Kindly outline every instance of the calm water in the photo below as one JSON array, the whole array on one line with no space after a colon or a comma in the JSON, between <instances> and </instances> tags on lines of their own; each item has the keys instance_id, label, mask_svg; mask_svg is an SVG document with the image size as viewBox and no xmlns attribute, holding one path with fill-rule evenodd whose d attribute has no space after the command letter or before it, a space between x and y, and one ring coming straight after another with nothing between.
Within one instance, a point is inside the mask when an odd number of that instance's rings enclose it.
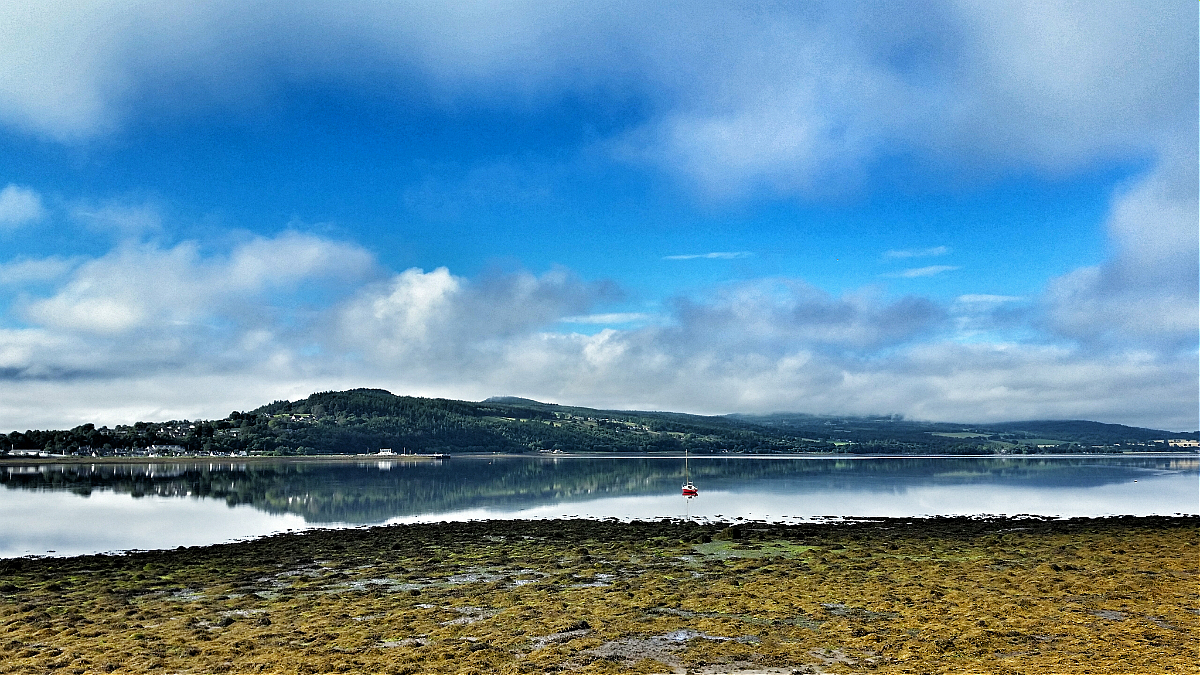
<instances>
[{"instance_id":1,"label":"calm water","mask_svg":"<svg viewBox=\"0 0 1200 675\"><path fill-rule=\"evenodd\" d=\"M681 458L515 458L457 457L443 462L384 460L248 463L212 462L111 465L0 465L0 556L55 555L210 544L294 529L445 520L580 517L634 519L677 517L787 521L832 516L884 516L1018 514L1065 516L1192 514L1200 513L1200 459L1197 455L977 458L691 458L690 475L701 496L688 501L680 495L684 466Z\"/></svg>"}]
</instances>

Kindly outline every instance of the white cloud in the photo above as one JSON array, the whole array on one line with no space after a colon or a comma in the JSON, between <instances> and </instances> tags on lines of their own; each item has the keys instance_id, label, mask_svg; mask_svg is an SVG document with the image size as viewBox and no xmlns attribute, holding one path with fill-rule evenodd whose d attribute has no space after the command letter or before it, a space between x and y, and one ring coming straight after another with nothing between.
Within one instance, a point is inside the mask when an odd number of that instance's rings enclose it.
<instances>
[{"instance_id":1,"label":"white cloud","mask_svg":"<svg viewBox=\"0 0 1200 675\"><path fill-rule=\"evenodd\" d=\"M371 3L338 6L270 0L251 4L225 0L183 6L167 0L67 0L33 9L9 3L0 6L0 116L12 125L69 142L119 129L129 113L163 108L188 111L212 106L255 107L277 95L284 81L332 81L358 83L377 77L389 82L423 80L439 103L453 104L465 94L522 104L546 90L573 85L572 70L587 80L622 63L630 42L621 36L636 19L627 8L515 0L466 6L435 3Z\"/></svg>"},{"instance_id":2,"label":"white cloud","mask_svg":"<svg viewBox=\"0 0 1200 675\"><path fill-rule=\"evenodd\" d=\"M1149 344L1194 350L1200 329L1200 246L1196 149L1192 146L1168 154L1152 173L1116 195L1106 227L1116 250L1114 257L1099 266L1080 269L1052 281L1045 297L1050 325L1062 334L1087 343L1112 345Z\"/></svg>"},{"instance_id":3,"label":"white cloud","mask_svg":"<svg viewBox=\"0 0 1200 675\"><path fill-rule=\"evenodd\" d=\"M597 325L608 324L625 324L643 322L654 318L653 315L642 313L604 313L588 315L563 317L560 321L564 323L575 324Z\"/></svg>"},{"instance_id":4,"label":"white cloud","mask_svg":"<svg viewBox=\"0 0 1200 675\"><path fill-rule=\"evenodd\" d=\"M705 259L720 259L724 260L746 258L754 256L752 252L740 251L738 252L712 252L701 254L688 254L664 256L663 260L682 260Z\"/></svg>"},{"instance_id":5,"label":"white cloud","mask_svg":"<svg viewBox=\"0 0 1200 675\"><path fill-rule=\"evenodd\" d=\"M970 0L959 3L967 34L978 47L965 55L961 94L966 94L947 115L950 133L941 138L957 153L971 148L1018 164L1031 162L1051 170L1068 170L1105 155L1158 151L1182 137L1194 134L1197 98L1197 8L1183 5L1153 6L1122 2L1034 2L998 3Z\"/></svg>"},{"instance_id":6,"label":"white cloud","mask_svg":"<svg viewBox=\"0 0 1200 675\"><path fill-rule=\"evenodd\" d=\"M317 281L325 299L351 292L375 275L372 255L356 246L291 231L272 238L249 238L224 253L203 253L195 242L164 248L148 244L125 244L92 260L31 259L0 267L0 278L7 274L14 285L29 284L18 298L16 314L27 326L0 328L0 419L22 428L71 426L85 422L112 424L138 420L224 416L230 409L255 407L267 400L310 393L309 388L343 388L371 381L369 371L331 377L310 354L321 313L307 303L306 290ZM50 282L58 288L42 295L39 285Z\"/></svg>"},{"instance_id":7,"label":"white cloud","mask_svg":"<svg viewBox=\"0 0 1200 675\"><path fill-rule=\"evenodd\" d=\"M887 301L867 293L850 294L837 298L798 280L782 279L734 284L723 288L706 301L679 299L674 304L675 328L664 329L663 340L680 348L717 349L730 353L761 351L773 355L800 348L869 350L899 343L928 334L937 329L944 317L943 309L923 298L908 297Z\"/></svg>"},{"instance_id":8,"label":"white cloud","mask_svg":"<svg viewBox=\"0 0 1200 675\"><path fill-rule=\"evenodd\" d=\"M995 295L989 294L965 294L957 297L956 301L961 303L980 304L991 304L1013 302L1021 301L1026 299L1020 296Z\"/></svg>"},{"instance_id":9,"label":"white cloud","mask_svg":"<svg viewBox=\"0 0 1200 675\"><path fill-rule=\"evenodd\" d=\"M109 203L99 206L81 206L74 209L71 215L93 230L115 234L120 238L137 239L162 232L162 216L158 207L151 204L132 205L116 203Z\"/></svg>"},{"instance_id":10,"label":"white cloud","mask_svg":"<svg viewBox=\"0 0 1200 675\"><path fill-rule=\"evenodd\" d=\"M901 413L913 418L955 421L994 421L1049 418L1094 419L1179 430L1196 428L1195 359L1150 357L1144 354L1092 354L1066 349L1024 344L987 343L967 345L937 341L915 343L901 348L847 355L803 347L802 341L777 354L765 349L726 350L715 345L680 347L673 341L679 334L646 330L627 332L609 330L593 336L557 336L515 344L483 378L497 389L518 382L527 395L602 407L680 410L713 413L736 411L766 412L783 410L841 414ZM533 352L544 366L531 373L517 366Z\"/></svg>"},{"instance_id":11,"label":"white cloud","mask_svg":"<svg viewBox=\"0 0 1200 675\"><path fill-rule=\"evenodd\" d=\"M44 218L45 212L40 194L33 190L13 184L9 184L0 191L0 231L13 229Z\"/></svg>"},{"instance_id":12,"label":"white cloud","mask_svg":"<svg viewBox=\"0 0 1200 675\"><path fill-rule=\"evenodd\" d=\"M951 252L950 248L945 245L923 249L891 250L884 252L884 258L905 258L942 256Z\"/></svg>"},{"instance_id":13,"label":"white cloud","mask_svg":"<svg viewBox=\"0 0 1200 675\"><path fill-rule=\"evenodd\" d=\"M9 380L0 389L0 406L6 431L45 428L56 429L69 428L89 422L98 425L132 424L137 421L164 421L174 419L220 419L233 410L249 410L272 400L301 398L314 392L350 388L369 381L364 377L354 379L326 379L295 367L282 366L273 360L247 364L235 371L195 368L139 372L113 373L110 377L26 378L19 381ZM55 405L47 406L45 401L54 401Z\"/></svg>"},{"instance_id":14,"label":"white cloud","mask_svg":"<svg viewBox=\"0 0 1200 675\"><path fill-rule=\"evenodd\" d=\"M26 284L59 280L82 261L78 258L65 258L58 255L45 258L21 258L5 263L0 263L0 285L11 286L20 286Z\"/></svg>"},{"instance_id":15,"label":"white cloud","mask_svg":"<svg viewBox=\"0 0 1200 675\"><path fill-rule=\"evenodd\" d=\"M347 330L352 332L366 326L387 326L389 341L405 346L428 339L431 328L450 310L453 297L461 291L463 281L451 276L447 268L443 267L428 273L418 269L410 269L396 276L383 292L365 295L345 311L346 315L343 320Z\"/></svg>"},{"instance_id":16,"label":"white cloud","mask_svg":"<svg viewBox=\"0 0 1200 675\"><path fill-rule=\"evenodd\" d=\"M684 66L692 84L663 107L664 112L627 137L627 154L664 168L718 196L736 196L758 187L782 194L819 194L853 188L872 161L901 151L973 177L1013 169L1057 173L1075 171L1096 160L1151 155L1176 138L1194 136L1196 113L1196 7L1175 5L1169 8L1114 2L1085 4L1066 1L1027 3L958 2L880 5L821 5L819 11L763 13L754 18L732 11L720 18L724 23L684 42L709 47L714 56Z\"/></svg>"},{"instance_id":17,"label":"white cloud","mask_svg":"<svg viewBox=\"0 0 1200 675\"><path fill-rule=\"evenodd\" d=\"M487 277L470 281L453 275L444 267L428 272L418 269L408 270L383 283L363 288L336 312L333 340L339 350L345 350L379 362L426 372L469 377L487 367L496 349L503 349L510 340L518 340L565 318L578 316L599 302L614 299L620 294L610 283L586 283L564 269L556 269L537 277L527 272Z\"/></svg>"},{"instance_id":18,"label":"white cloud","mask_svg":"<svg viewBox=\"0 0 1200 675\"><path fill-rule=\"evenodd\" d=\"M272 292L292 293L300 282L313 279L340 280L358 279L369 273L374 263L370 255L358 247L298 233L286 233L272 239L254 238L235 247L227 256L204 256L195 242L186 242L166 249L150 244L125 244L103 256L79 264L61 287L51 296L26 300L20 314L32 324L74 333L91 333L116 336L137 331L139 335L160 335L181 326L199 327L230 320L235 314L244 322L268 320L255 309ZM52 265L54 258L40 263Z\"/></svg>"},{"instance_id":19,"label":"white cloud","mask_svg":"<svg viewBox=\"0 0 1200 675\"><path fill-rule=\"evenodd\" d=\"M881 276L895 278L917 278L934 276L946 272L961 269L961 267L957 266L937 265L939 266L928 266L917 268L910 268L899 272L886 274Z\"/></svg>"},{"instance_id":20,"label":"white cloud","mask_svg":"<svg viewBox=\"0 0 1200 675\"><path fill-rule=\"evenodd\" d=\"M594 335L529 332L492 345L486 361L475 361L469 374L455 370L458 397L516 390L535 398L604 407L680 410L710 413L789 410L850 414L896 412L920 419L971 421L1060 418L1084 418L1176 429L1195 427L1195 359L1139 353L1096 353L1070 348L992 341L967 345L935 339L893 340L863 339L863 333L883 334L899 312L888 312L886 303L856 323L825 316L825 327L771 327L787 306L756 317L752 308L735 317L720 317L732 304L732 297L700 312L684 306L676 312L676 326L619 330L608 328ZM392 383L406 391L423 391L447 369L424 370L415 354L410 362L391 361ZM735 319L754 319L749 331L738 330Z\"/></svg>"}]
</instances>

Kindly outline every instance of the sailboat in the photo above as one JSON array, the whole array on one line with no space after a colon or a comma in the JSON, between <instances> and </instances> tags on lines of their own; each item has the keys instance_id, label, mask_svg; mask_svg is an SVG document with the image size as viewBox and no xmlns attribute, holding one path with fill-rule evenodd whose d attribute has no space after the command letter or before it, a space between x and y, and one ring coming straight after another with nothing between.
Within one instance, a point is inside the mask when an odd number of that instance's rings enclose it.
<instances>
[{"instance_id":1,"label":"sailboat","mask_svg":"<svg viewBox=\"0 0 1200 675\"><path fill-rule=\"evenodd\" d=\"M688 469L688 458L687 451L685 448L685 482L682 488L682 495L689 499L698 496L698 490L690 480L690 475Z\"/></svg>"}]
</instances>

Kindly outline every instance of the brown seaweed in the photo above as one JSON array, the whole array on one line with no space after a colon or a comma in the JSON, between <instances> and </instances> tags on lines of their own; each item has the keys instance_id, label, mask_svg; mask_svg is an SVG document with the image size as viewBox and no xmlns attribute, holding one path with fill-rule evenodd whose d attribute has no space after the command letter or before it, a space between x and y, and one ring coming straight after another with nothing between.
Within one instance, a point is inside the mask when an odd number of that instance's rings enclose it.
<instances>
[{"instance_id":1,"label":"brown seaweed","mask_svg":"<svg viewBox=\"0 0 1200 675\"><path fill-rule=\"evenodd\" d=\"M1100 519L986 518L876 519L816 524L564 521L501 521L413 525L284 534L241 543L124 554L0 561L0 673L235 673L855 672L1196 672L1200 627L1198 517L1104 518Z\"/></svg>"}]
</instances>

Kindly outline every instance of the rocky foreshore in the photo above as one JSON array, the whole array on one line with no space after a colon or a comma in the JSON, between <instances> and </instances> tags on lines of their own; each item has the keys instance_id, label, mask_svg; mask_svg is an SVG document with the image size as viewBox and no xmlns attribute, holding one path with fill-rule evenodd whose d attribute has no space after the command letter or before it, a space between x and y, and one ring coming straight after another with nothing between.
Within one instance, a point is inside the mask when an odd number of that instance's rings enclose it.
<instances>
[{"instance_id":1,"label":"rocky foreshore","mask_svg":"<svg viewBox=\"0 0 1200 675\"><path fill-rule=\"evenodd\" d=\"M871 519L811 524L566 521L495 521L310 531L230 544L127 554L0 561L0 673L406 673L685 672L708 673L874 672L1196 673L1200 630L1200 516L1084 519L1000 518Z\"/></svg>"}]
</instances>

